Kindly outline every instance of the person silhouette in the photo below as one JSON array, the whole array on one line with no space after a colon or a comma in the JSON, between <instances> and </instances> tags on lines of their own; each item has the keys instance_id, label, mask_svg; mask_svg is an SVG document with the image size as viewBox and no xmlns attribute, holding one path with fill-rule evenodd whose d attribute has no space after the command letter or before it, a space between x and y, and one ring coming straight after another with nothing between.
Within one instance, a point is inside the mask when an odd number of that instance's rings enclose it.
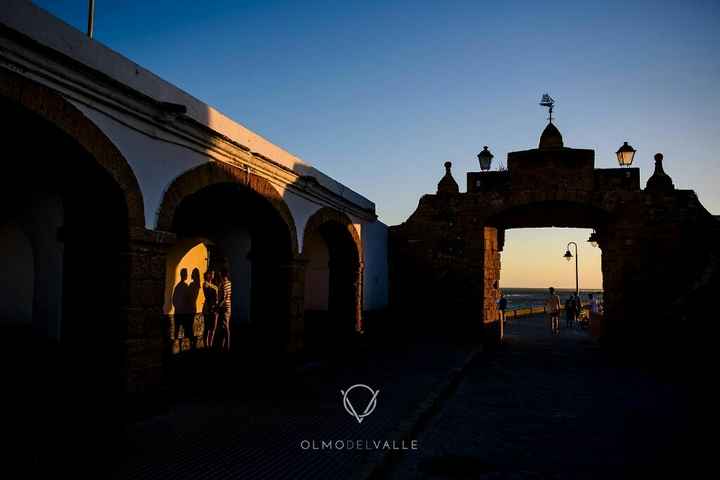
<instances>
[{"instance_id":1,"label":"person silhouette","mask_svg":"<svg viewBox=\"0 0 720 480\"><path fill-rule=\"evenodd\" d=\"M218 309L221 322L218 326L221 334L220 349L223 351L229 351L230 347L231 327L232 286L228 269L222 268L220 275L221 281L218 290L219 297L218 300Z\"/></svg>"},{"instance_id":2,"label":"person silhouette","mask_svg":"<svg viewBox=\"0 0 720 480\"><path fill-rule=\"evenodd\" d=\"M184 321L183 328L185 332L185 336L190 339L191 348L196 346L196 338L194 328L195 315L197 312L197 300L201 286L200 272L198 268L193 268L191 275L191 281L186 290L186 314L184 317Z\"/></svg>"},{"instance_id":3,"label":"person silhouette","mask_svg":"<svg viewBox=\"0 0 720 480\"><path fill-rule=\"evenodd\" d=\"M180 326L186 324L185 317L188 312L188 283L187 285L188 272L186 268L182 268L180 271L180 279L174 288L172 296L172 303L174 310L174 338L175 340L179 339L179 332ZM187 336L188 332L185 332L185 336Z\"/></svg>"},{"instance_id":4,"label":"person silhouette","mask_svg":"<svg viewBox=\"0 0 720 480\"><path fill-rule=\"evenodd\" d=\"M560 335L559 321L560 305L560 300L553 287L549 287L548 291L549 293L545 302L545 312L549 318L552 335Z\"/></svg>"},{"instance_id":5,"label":"person silhouette","mask_svg":"<svg viewBox=\"0 0 720 480\"><path fill-rule=\"evenodd\" d=\"M218 287L215 283L215 272L211 270L207 270L204 275L203 289L204 295L203 314L205 323L204 330L204 339L206 348L212 348L213 344L213 339L217 321L218 313L217 307L218 293Z\"/></svg>"}]
</instances>

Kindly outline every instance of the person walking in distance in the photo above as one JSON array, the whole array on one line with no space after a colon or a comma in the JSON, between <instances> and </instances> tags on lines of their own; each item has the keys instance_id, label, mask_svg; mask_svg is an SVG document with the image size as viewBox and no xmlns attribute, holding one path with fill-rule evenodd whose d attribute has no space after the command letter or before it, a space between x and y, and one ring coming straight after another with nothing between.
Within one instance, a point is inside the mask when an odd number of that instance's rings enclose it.
<instances>
[{"instance_id":1,"label":"person walking in distance","mask_svg":"<svg viewBox=\"0 0 720 480\"><path fill-rule=\"evenodd\" d=\"M566 300L565 304L566 328L572 328L574 324L576 312L576 298L573 294Z\"/></svg>"},{"instance_id":2,"label":"person walking in distance","mask_svg":"<svg viewBox=\"0 0 720 480\"><path fill-rule=\"evenodd\" d=\"M232 285L229 277L229 273L227 269L223 268L220 274L221 281L219 287L218 311L220 319L222 323L219 326L222 336L220 343L220 349L223 351L229 351L231 334L230 328L232 293Z\"/></svg>"},{"instance_id":3,"label":"person walking in distance","mask_svg":"<svg viewBox=\"0 0 720 480\"><path fill-rule=\"evenodd\" d=\"M560 300L553 287L549 287L549 294L545 302L545 310L550 319L551 333L554 335L559 335L560 331L559 326Z\"/></svg>"},{"instance_id":4,"label":"person walking in distance","mask_svg":"<svg viewBox=\"0 0 720 480\"><path fill-rule=\"evenodd\" d=\"M500 297L498 301L498 308L501 322L505 322L506 319L505 312L507 308L507 300L505 297L503 292L501 292Z\"/></svg>"}]
</instances>

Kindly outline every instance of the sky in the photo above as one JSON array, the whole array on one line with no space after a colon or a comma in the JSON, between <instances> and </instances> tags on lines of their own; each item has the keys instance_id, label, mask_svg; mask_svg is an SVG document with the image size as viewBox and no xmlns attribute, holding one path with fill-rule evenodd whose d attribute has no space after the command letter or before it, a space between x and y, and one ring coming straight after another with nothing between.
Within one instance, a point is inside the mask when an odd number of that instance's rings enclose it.
<instances>
[{"instance_id":1,"label":"sky","mask_svg":"<svg viewBox=\"0 0 720 480\"><path fill-rule=\"evenodd\" d=\"M642 185L652 173L654 153L663 152L665 169L678 188L694 189L709 212L720 215L720 94L720 2L714 1L477 1L272 1L96 0L95 39L116 50L374 201L381 221L389 225L401 223L413 212L422 193L433 193L449 159L463 191L465 172L479 170L476 155L485 144L503 164L508 152L536 147L548 113L537 103L545 91L556 99L555 118L567 146L596 150L596 168L617 167L615 151L626 140L638 150L634 166L640 167ZM87 0L39 0L35 3L82 30L86 28ZM531 234L517 231L513 256L522 261L551 256ZM562 230L545 231L554 244L566 243Z\"/></svg>"},{"instance_id":2,"label":"sky","mask_svg":"<svg viewBox=\"0 0 720 480\"><path fill-rule=\"evenodd\" d=\"M578 282L580 289L602 290L601 249L587 242L592 230L588 229L562 228L520 228L507 230L501 259L500 288L512 287L543 288L549 287L575 289L575 263L576 249L568 243L573 242L577 244L579 277ZM568 262L563 256L568 248L574 257Z\"/></svg>"}]
</instances>

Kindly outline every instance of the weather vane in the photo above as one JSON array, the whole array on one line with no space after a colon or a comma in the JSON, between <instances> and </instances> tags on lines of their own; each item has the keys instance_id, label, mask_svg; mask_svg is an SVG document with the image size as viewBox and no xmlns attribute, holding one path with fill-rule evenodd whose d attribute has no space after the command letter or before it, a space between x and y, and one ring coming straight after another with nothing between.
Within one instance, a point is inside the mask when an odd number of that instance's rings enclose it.
<instances>
[{"instance_id":1,"label":"weather vane","mask_svg":"<svg viewBox=\"0 0 720 480\"><path fill-rule=\"evenodd\" d=\"M548 107L549 111L549 116L548 120L552 123L553 117L552 119L552 115L554 104L555 102L553 98L549 96L550 95L546 93L542 95L541 102L538 104L545 107Z\"/></svg>"}]
</instances>

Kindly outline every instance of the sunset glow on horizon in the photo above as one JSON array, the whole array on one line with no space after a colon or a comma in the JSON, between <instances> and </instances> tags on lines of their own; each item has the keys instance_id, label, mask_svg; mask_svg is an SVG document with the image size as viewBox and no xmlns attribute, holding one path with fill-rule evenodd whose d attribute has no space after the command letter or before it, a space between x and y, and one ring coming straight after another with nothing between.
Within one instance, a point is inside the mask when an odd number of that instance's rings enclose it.
<instances>
[{"instance_id":1,"label":"sunset glow on horizon","mask_svg":"<svg viewBox=\"0 0 720 480\"><path fill-rule=\"evenodd\" d=\"M592 229L558 228L524 228L507 230L504 249L501 258L500 288L546 288L552 286L556 288L575 289L575 268L574 257L569 263L563 256L569 242L574 241L579 247L579 279L580 289L602 290L601 249L586 242ZM575 254L572 246L570 251ZM533 248L527 248L531 243Z\"/></svg>"}]
</instances>

